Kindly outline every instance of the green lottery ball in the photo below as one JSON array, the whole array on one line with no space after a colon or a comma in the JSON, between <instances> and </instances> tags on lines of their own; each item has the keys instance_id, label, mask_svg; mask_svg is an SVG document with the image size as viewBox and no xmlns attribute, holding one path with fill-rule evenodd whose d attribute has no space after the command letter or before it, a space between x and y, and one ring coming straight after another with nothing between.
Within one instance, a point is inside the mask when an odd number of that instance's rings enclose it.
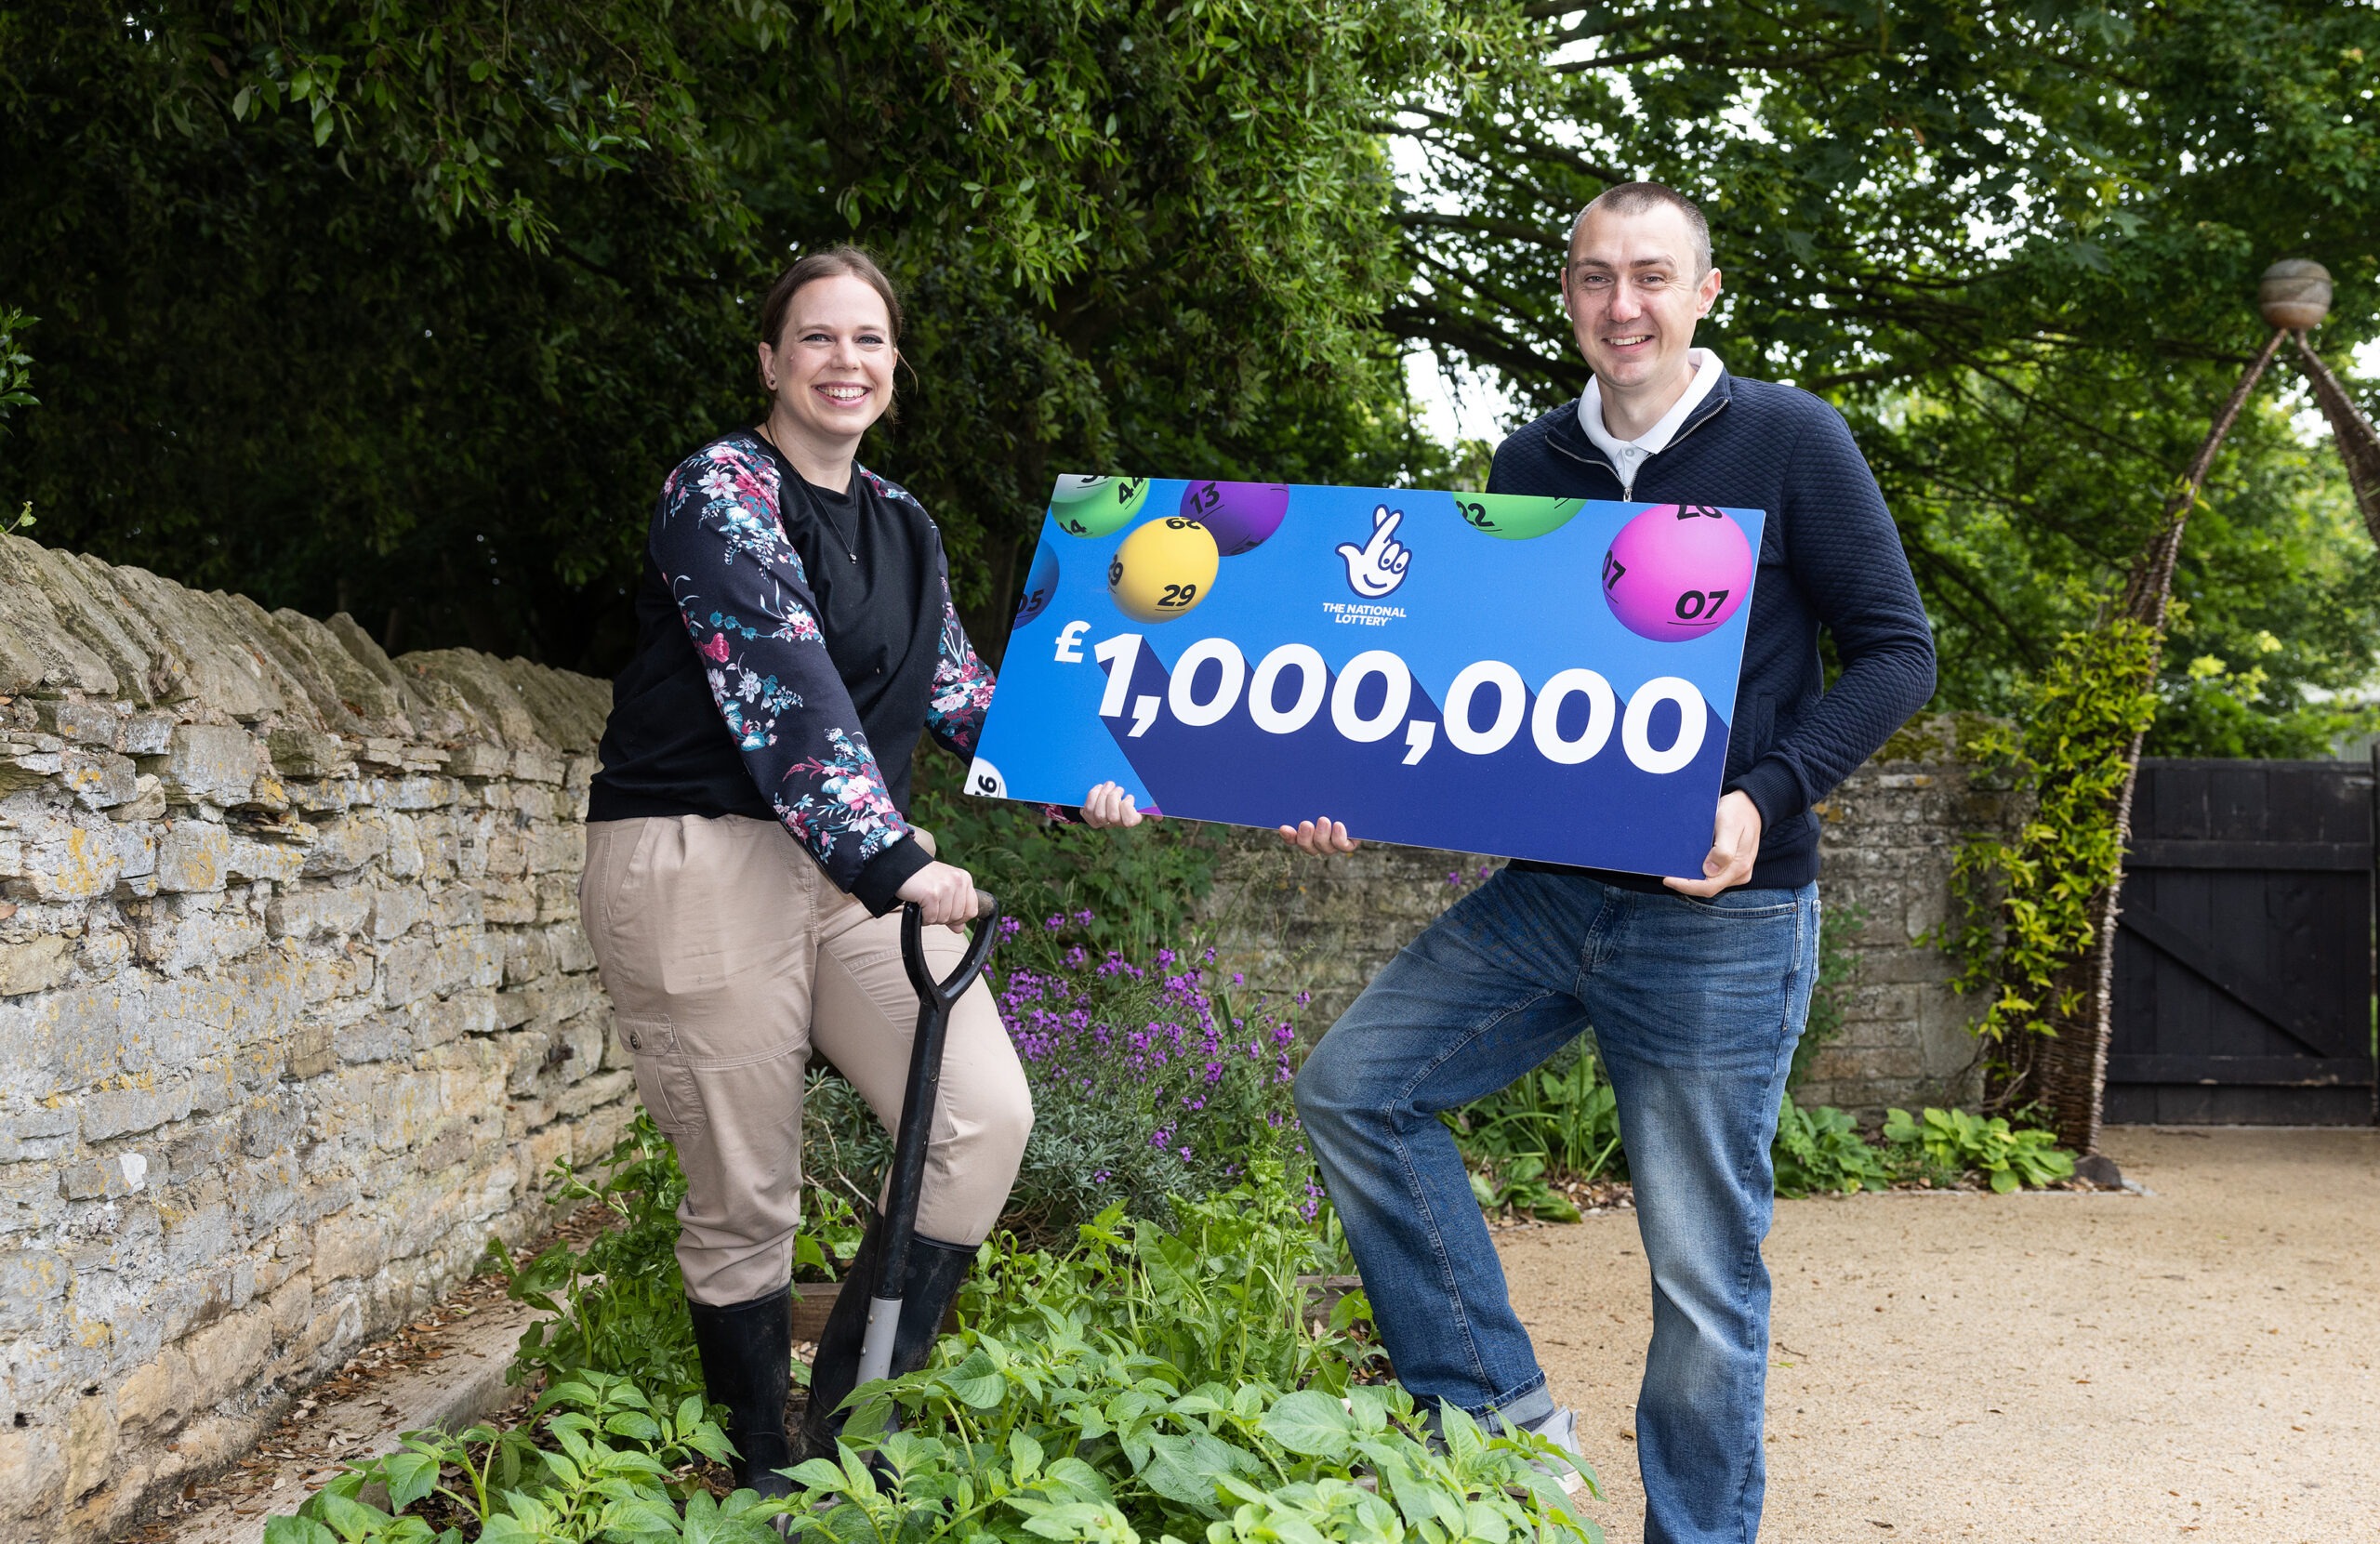
<instances>
[{"instance_id":1,"label":"green lottery ball","mask_svg":"<svg viewBox=\"0 0 2380 1544\"><path fill-rule=\"evenodd\" d=\"M1124 527L1139 513L1145 502L1150 480L1144 478L1067 475L1059 477L1050 510L1062 529L1074 536L1101 537Z\"/></svg>"},{"instance_id":2,"label":"green lottery ball","mask_svg":"<svg viewBox=\"0 0 2380 1544\"><path fill-rule=\"evenodd\" d=\"M1108 571L1108 587L1116 605L1127 615L1143 622L1166 622L1187 613L1204 600L1214 583L1221 557L1211 533L1199 522L1177 516L1153 521L1137 529L1119 545Z\"/></svg>"},{"instance_id":3,"label":"green lottery ball","mask_svg":"<svg viewBox=\"0 0 2380 1544\"><path fill-rule=\"evenodd\" d=\"M1474 528L1503 539L1516 540L1539 537L1561 527L1579 512L1585 501L1580 498L1468 493L1454 495L1459 514Z\"/></svg>"}]
</instances>

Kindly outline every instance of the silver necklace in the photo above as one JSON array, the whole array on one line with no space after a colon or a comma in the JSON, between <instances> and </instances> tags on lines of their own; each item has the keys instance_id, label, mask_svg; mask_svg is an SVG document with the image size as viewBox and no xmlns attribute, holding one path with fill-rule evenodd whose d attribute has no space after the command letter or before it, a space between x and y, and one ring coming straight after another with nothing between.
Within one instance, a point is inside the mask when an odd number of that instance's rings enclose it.
<instances>
[{"instance_id":1,"label":"silver necklace","mask_svg":"<svg viewBox=\"0 0 2380 1544\"><path fill-rule=\"evenodd\" d=\"M817 511L820 517L820 523L827 529L839 545L843 547L851 562L855 566L860 563L853 544L844 537L830 513L822 509ZM807 481L801 477L769 430L765 421L756 428L756 431L771 447L784 463L786 469L792 472L795 481L807 488ZM806 491L802 496L808 497Z\"/></svg>"}]
</instances>

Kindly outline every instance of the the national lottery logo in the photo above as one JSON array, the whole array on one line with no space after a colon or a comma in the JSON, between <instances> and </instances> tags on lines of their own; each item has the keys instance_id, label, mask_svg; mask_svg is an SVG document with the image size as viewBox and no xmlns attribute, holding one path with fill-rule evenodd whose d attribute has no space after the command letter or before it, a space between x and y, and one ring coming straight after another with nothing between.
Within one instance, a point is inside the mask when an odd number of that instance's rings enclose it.
<instances>
[{"instance_id":1,"label":"the national lottery logo","mask_svg":"<svg viewBox=\"0 0 2380 1544\"><path fill-rule=\"evenodd\" d=\"M1346 564L1348 587L1358 596L1371 600L1392 594L1404 582L1413 556L1409 548L1393 539L1402 519L1402 511L1392 511L1383 504L1376 507L1369 539L1360 548L1349 543L1341 543L1335 549Z\"/></svg>"}]
</instances>

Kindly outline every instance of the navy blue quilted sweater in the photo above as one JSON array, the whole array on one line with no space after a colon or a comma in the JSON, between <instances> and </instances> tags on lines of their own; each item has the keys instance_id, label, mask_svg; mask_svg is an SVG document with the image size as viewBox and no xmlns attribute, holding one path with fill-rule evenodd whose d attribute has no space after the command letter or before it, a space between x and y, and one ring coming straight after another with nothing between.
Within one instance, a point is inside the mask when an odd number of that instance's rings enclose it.
<instances>
[{"instance_id":1,"label":"navy blue quilted sweater","mask_svg":"<svg viewBox=\"0 0 2380 1544\"><path fill-rule=\"evenodd\" d=\"M1798 886L1817 877L1818 827L1810 808L1882 746L1934 693L1935 660L1931 630L1897 532L1872 475L1840 415L1819 399L1795 388L1724 376L1663 451L1645 461L1629 489L1578 424L1576 402L1564 404L1506 438L1495 454L1488 492L1752 508L1767 513L1723 785L1746 793L1764 816L1764 838L1751 886ZM1843 670L1831 689L1825 689L1818 644L1821 625L1831 632ZM1636 876L1598 875L1631 888L1659 888Z\"/></svg>"}]
</instances>

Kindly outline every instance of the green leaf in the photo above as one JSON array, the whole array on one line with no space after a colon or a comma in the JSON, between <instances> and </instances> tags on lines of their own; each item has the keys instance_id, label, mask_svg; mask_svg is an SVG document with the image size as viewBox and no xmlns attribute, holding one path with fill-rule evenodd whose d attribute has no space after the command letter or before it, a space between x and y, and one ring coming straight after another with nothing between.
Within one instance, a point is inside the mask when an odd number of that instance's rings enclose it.
<instances>
[{"instance_id":1,"label":"green leaf","mask_svg":"<svg viewBox=\"0 0 2380 1544\"><path fill-rule=\"evenodd\" d=\"M807 1490L831 1494L840 1492L844 1488L846 1477L843 1470L837 1462L822 1458L813 1458L792 1469L789 1476L794 1484Z\"/></svg>"},{"instance_id":2,"label":"green leaf","mask_svg":"<svg viewBox=\"0 0 2380 1544\"><path fill-rule=\"evenodd\" d=\"M339 1544L337 1536L321 1523L310 1518L296 1516L279 1516L269 1519L263 1530L263 1544Z\"/></svg>"},{"instance_id":3,"label":"green leaf","mask_svg":"<svg viewBox=\"0 0 2380 1544\"><path fill-rule=\"evenodd\" d=\"M319 1505L317 1515L343 1539L351 1542L371 1536L389 1521L389 1513L347 1497L324 1491L317 1494L314 1499Z\"/></svg>"},{"instance_id":4,"label":"green leaf","mask_svg":"<svg viewBox=\"0 0 2380 1544\"><path fill-rule=\"evenodd\" d=\"M407 1450L390 1454L379 1461L392 1511L402 1512L414 1502L428 1495L436 1486L441 1466L438 1458L423 1452Z\"/></svg>"},{"instance_id":5,"label":"green leaf","mask_svg":"<svg viewBox=\"0 0 2380 1544\"><path fill-rule=\"evenodd\" d=\"M1009 1387L1007 1380L996 1373L987 1373L979 1376L949 1379L945 1382L954 1397L973 1408L987 1409L998 1407L1005 1399Z\"/></svg>"},{"instance_id":6,"label":"green leaf","mask_svg":"<svg viewBox=\"0 0 2380 1544\"><path fill-rule=\"evenodd\" d=\"M1259 1431L1294 1454L1334 1459L1343 1458L1353 1448L1353 1419L1338 1399L1311 1389L1287 1394L1260 1419Z\"/></svg>"}]
</instances>

